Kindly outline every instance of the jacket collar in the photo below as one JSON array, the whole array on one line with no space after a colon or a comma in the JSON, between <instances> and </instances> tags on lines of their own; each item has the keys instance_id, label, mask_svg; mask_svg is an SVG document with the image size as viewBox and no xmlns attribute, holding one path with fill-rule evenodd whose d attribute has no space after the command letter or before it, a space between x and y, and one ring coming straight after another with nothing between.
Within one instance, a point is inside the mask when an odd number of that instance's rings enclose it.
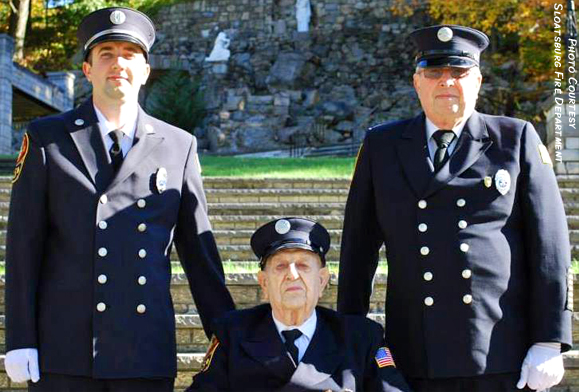
<instances>
[{"instance_id":1,"label":"jacket collar","mask_svg":"<svg viewBox=\"0 0 579 392\"><path fill-rule=\"evenodd\" d=\"M434 169L428 153L428 147L426 141L425 116L423 113L411 120L403 131L396 145L396 150L401 163L404 174L414 193L419 198L425 198L438 191L454 178L459 175L475 163L479 158L492 144L485 122L481 115L475 111L466 122L456 147L446 164L438 172L434 173Z\"/></svg>"},{"instance_id":2,"label":"jacket collar","mask_svg":"<svg viewBox=\"0 0 579 392\"><path fill-rule=\"evenodd\" d=\"M316 308L318 318L316 330L304 356L296 369L294 366L281 339L271 316L271 308L269 304L258 306L254 324L248 329L248 333L242 341L241 345L248 355L260 363L274 375L289 383L299 385L317 385L329 379L345 358L344 347L340 342L344 342L344 327L342 318L337 313L320 307Z\"/></svg>"},{"instance_id":3,"label":"jacket collar","mask_svg":"<svg viewBox=\"0 0 579 392\"><path fill-rule=\"evenodd\" d=\"M77 108L65 114L65 124L80 155L89 176L96 188L100 192L111 189L131 175L139 166L142 162L164 139L156 133L155 125L158 124L153 118L148 115L139 106L134 142L116 176L111 165L111 159L105 147L98 125L98 120L91 97Z\"/></svg>"}]
</instances>

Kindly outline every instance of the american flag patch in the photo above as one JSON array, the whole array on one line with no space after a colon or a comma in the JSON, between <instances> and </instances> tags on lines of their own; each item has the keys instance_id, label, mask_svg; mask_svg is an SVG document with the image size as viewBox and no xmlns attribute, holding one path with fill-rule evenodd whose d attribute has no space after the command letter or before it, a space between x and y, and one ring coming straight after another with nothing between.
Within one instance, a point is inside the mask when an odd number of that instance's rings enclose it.
<instances>
[{"instance_id":1,"label":"american flag patch","mask_svg":"<svg viewBox=\"0 0 579 392\"><path fill-rule=\"evenodd\" d=\"M385 347L380 347L382 348L379 348L376 354L375 359L377 363L379 368L385 367L388 366L394 366L395 368L395 364L393 358L389 349Z\"/></svg>"}]
</instances>

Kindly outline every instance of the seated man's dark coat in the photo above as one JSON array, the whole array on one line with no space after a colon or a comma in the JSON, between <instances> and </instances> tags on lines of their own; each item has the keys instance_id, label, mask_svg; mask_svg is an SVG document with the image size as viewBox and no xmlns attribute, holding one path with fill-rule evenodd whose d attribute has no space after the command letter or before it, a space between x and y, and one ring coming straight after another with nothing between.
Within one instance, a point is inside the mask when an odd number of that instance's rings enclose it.
<instances>
[{"instance_id":1,"label":"seated man's dark coat","mask_svg":"<svg viewBox=\"0 0 579 392\"><path fill-rule=\"evenodd\" d=\"M386 391L390 392L410 390L401 375L394 366L378 367L375 357L378 349L383 346L383 329L379 324L361 316L344 316L332 310L317 307L317 326L306 352L296 369L290 358L273 321L271 308L268 303L249 309L230 312L215 322L213 330L219 343L212 356L210 349L206 358L205 369L195 376L189 391L304 391L317 390Z\"/></svg>"}]
</instances>

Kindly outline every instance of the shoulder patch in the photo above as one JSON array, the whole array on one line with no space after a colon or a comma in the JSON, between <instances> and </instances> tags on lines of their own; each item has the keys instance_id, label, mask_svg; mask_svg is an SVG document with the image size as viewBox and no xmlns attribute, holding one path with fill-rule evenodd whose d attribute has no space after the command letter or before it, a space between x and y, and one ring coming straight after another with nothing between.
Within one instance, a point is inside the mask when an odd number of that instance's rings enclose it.
<instances>
[{"instance_id":1,"label":"shoulder patch","mask_svg":"<svg viewBox=\"0 0 579 392\"><path fill-rule=\"evenodd\" d=\"M378 349L376 354L375 359L379 368L388 367L386 366L391 366L395 367L395 364L392 356L390 350L386 347L382 347Z\"/></svg>"},{"instance_id":2,"label":"shoulder patch","mask_svg":"<svg viewBox=\"0 0 579 392\"><path fill-rule=\"evenodd\" d=\"M539 145L538 143L538 148L540 157L543 164L547 164L551 166L553 166L553 164L549 153L545 145L541 143Z\"/></svg>"},{"instance_id":3,"label":"shoulder patch","mask_svg":"<svg viewBox=\"0 0 579 392\"><path fill-rule=\"evenodd\" d=\"M218 339L214 336L213 335L210 345L204 358L200 372L204 372L205 371L210 367L213 356L216 350L219 345L219 343Z\"/></svg>"},{"instance_id":4,"label":"shoulder patch","mask_svg":"<svg viewBox=\"0 0 579 392\"><path fill-rule=\"evenodd\" d=\"M19 178L23 168L29 149L29 137L27 133L25 133L22 142L21 149L16 161L16 166L14 170L14 175L12 181L13 185Z\"/></svg>"}]
</instances>

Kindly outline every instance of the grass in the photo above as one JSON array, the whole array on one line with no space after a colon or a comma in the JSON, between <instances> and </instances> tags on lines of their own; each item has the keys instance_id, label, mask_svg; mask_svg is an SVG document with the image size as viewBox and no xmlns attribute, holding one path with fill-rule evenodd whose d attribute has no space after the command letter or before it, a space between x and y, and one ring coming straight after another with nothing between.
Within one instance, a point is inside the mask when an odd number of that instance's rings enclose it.
<instances>
[{"instance_id":1,"label":"grass","mask_svg":"<svg viewBox=\"0 0 579 392\"><path fill-rule=\"evenodd\" d=\"M233 177L256 178L344 178L349 179L352 175L355 161L354 157L341 158L335 157L325 158L240 158L232 157L200 156L203 177Z\"/></svg>"}]
</instances>

